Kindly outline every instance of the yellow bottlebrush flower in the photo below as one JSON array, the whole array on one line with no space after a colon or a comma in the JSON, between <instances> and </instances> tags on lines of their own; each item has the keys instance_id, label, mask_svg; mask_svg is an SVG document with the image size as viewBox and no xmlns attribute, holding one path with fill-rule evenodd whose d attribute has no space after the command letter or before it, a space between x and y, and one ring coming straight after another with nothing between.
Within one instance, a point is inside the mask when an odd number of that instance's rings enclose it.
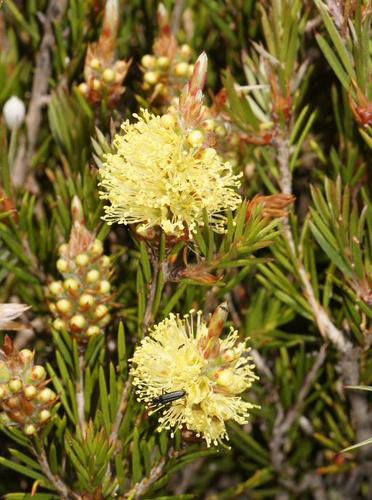
<instances>
[{"instance_id":1,"label":"yellow bottlebrush flower","mask_svg":"<svg viewBox=\"0 0 372 500\"><path fill-rule=\"evenodd\" d=\"M132 362L133 383L136 387L139 400L145 402L150 409L156 400L164 394L176 391L184 391L185 395L163 407L163 413L160 417L158 430L183 428L184 426L189 430L204 438L208 447L212 444L216 445L224 439L228 439L225 423L230 419L242 424L248 423L251 408L258 407L238 396L248 388L257 377L253 372L254 366L251 359L247 354L249 350L245 342L238 342L238 333L232 329L225 338L220 339L219 334L222 330L223 322L216 334L212 329L212 319L208 327L202 318L202 313L190 311L190 315L186 315L182 318L172 314L155 327L136 350Z\"/></svg>"},{"instance_id":2,"label":"yellow bottlebrush flower","mask_svg":"<svg viewBox=\"0 0 372 500\"><path fill-rule=\"evenodd\" d=\"M110 204L105 207L106 214L104 218L109 224L115 222L127 224L136 223L143 223L142 230L158 225L169 235L182 235L186 230L193 232L198 224L203 224L203 209L207 212L211 224L216 232L223 232L226 218L223 212L227 209L235 209L241 200L235 190L239 185L239 176L233 174L231 165L221 159L213 148L191 145L175 120L167 120L143 110L141 116L135 115L137 123L131 124L127 121L122 126L125 135L117 135L114 140L115 153L106 155L104 164L100 171L101 179L101 197L108 200Z\"/></svg>"}]
</instances>

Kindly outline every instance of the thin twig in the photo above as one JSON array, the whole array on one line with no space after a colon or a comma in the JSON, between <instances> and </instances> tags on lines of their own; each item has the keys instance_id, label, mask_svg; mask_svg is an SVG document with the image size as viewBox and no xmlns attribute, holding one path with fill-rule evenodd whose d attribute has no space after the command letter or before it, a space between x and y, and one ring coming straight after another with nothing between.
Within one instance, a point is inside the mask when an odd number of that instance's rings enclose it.
<instances>
[{"instance_id":1,"label":"thin twig","mask_svg":"<svg viewBox=\"0 0 372 500\"><path fill-rule=\"evenodd\" d=\"M51 470L49 464L46 453L44 447L41 446L39 450L33 449L34 453L39 463L44 474L60 495L62 499L70 499L81 500L81 496L70 489L62 480L58 475L54 475Z\"/></svg>"},{"instance_id":2,"label":"thin twig","mask_svg":"<svg viewBox=\"0 0 372 500\"><path fill-rule=\"evenodd\" d=\"M311 369L306 376L304 383L298 395L295 403L289 411L285 415L281 407L278 412L273 431L273 438L270 445L272 461L275 467L279 471L281 471L284 459L284 454L282 450L288 432L299 416L301 409L318 373L318 371L324 362L326 358L327 344L323 344Z\"/></svg>"},{"instance_id":3,"label":"thin twig","mask_svg":"<svg viewBox=\"0 0 372 500\"><path fill-rule=\"evenodd\" d=\"M26 118L27 136L27 147L22 158L17 160L13 173L13 182L15 187L19 187L23 185L28 174L32 159L34 155L42 119L42 112L43 98L47 92L52 70L51 65L51 50L55 43L53 25L61 21L68 5L68 0L50 0L44 23L44 33L36 59L36 64L30 102Z\"/></svg>"},{"instance_id":4,"label":"thin twig","mask_svg":"<svg viewBox=\"0 0 372 500\"><path fill-rule=\"evenodd\" d=\"M132 378L130 375L124 386L121 397L115 422L112 431L110 435L110 442L116 442L122 421L124 415L127 407L128 399L132 385Z\"/></svg>"}]
</instances>

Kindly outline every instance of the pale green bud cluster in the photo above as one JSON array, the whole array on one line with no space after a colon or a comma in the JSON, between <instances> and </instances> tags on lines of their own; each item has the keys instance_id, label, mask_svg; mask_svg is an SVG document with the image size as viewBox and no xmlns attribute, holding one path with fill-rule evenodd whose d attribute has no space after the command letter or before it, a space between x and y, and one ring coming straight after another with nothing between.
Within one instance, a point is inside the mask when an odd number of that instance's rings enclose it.
<instances>
[{"instance_id":1,"label":"pale green bud cluster","mask_svg":"<svg viewBox=\"0 0 372 500\"><path fill-rule=\"evenodd\" d=\"M19 351L12 346L12 351L7 353L0 362L0 420L3 425L10 426L15 426L22 430L27 435L32 435L37 433L52 417L52 408L58 400L57 396L55 392L46 386L46 371L43 366L34 364L34 353L27 349Z\"/></svg>"},{"instance_id":2,"label":"pale green bud cluster","mask_svg":"<svg viewBox=\"0 0 372 500\"><path fill-rule=\"evenodd\" d=\"M168 95L173 93L171 87L180 85L180 89L186 83L193 73L194 65L190 63L192 55L192 50L189 45L185 44L177 49L175 57L171 58L166 55L158 55L147 54L142 57L141 62L142 68L144 72L143 81L143 86L145 90L150 90L158 95Z\"/></svg>"},{"instance_id":3,"label":"pale green bud cluster","mask_svg":"<svg viewBox=\"0 0 372 500\"><path fill-rule=\"evenodd\" d=\"M110 309L112 298L111 281L111 265L110 258L103 254L103 243L96 238L84 252L72 255L67 244L61 245L59 249L60 256L56 265L64 280L51 282L48 287L49 308L55 318L52 324L55 330L60 331L64 330L68 332L80 343L87 342L90 337L103 334L105 328L111 320Z\"/></svg>"}]
</instances>

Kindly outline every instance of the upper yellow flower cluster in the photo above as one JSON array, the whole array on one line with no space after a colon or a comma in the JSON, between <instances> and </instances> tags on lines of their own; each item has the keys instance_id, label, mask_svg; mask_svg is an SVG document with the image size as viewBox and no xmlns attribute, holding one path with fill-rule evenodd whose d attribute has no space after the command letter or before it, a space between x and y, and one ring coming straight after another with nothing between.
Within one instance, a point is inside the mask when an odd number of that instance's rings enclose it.
<instances>
[{"instance_id":1,"label":"upper yellow flower cluster","mask_svg":"<svg viewBox=\"0 0 372 500\"><path fill-rule=\"evenodd\" d=\"M134 223L142 223L141 228L145 229L159 225L166 234L180 236L186 232L195 232L197 225L203 225L203 213L205 209L210 223L216 232L223 232L226 218L223 212L227 209L236 209L241 200L235 189L239 186L239 176L233 174L232 167L228 162L224 162L213 148L202 147L202 140L199 144L193 130L187 134L178 124L176 118L170 115L156 116L143 109L141 116L134 115L138 122L131 124L127 121L121 126L125 135L116 135L114 142L115 153L107 154L100 172L101 180L101 197L108 200L110 204L105 207L105 220L110 224L114 222L127 224Z\"/></svg>"},{"instance_id":2,"label":"upper yellow flower cluster","mask_svg":"<svg viewBox=\"0 0 372 500\"><path fill-rule=\"evenodd\" d=\"M253 371L254 366L250 357L246 356L249 351L245 342L238 342L238 333L232 329L224 340L211 336L211 323L209 329L198 310L195 323L193 311L182 319L172 314L155 327L136 350L132 362L133 383L137 388L138 398L150 407L162 394L177 391L184 391L185 395L165 408L159 422L158 430L182 428L184 426L189 430L204 438L208 446L221 442L223 438L228 438L225 423L229 420L234 420L240 424L248 423L250 411L255 405L242 399L239 395L248 388L257 377Z\"/></svg>"}]
</instances>

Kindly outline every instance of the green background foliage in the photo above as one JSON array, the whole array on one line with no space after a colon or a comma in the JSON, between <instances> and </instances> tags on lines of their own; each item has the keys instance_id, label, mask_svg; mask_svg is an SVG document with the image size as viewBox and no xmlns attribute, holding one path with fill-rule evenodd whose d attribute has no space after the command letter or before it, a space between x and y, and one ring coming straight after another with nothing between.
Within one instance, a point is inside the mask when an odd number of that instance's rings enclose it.
<instances>
[{"instance_id":1,"label":"green background foliage","mask_svg":"<svg viewBox=\"0 0 372 500\"><path fill-rule=\"evenodd\" d=\"M95 108L76 90L82 80L87 46L99 38L105 2L98 0L71 0L51 24L50 71L32 156L23 158L28 170L21 184L15 182L15 165L34 124L26 123L14 138L0 118L1 199L0 236L0 302L16 300L33 306L26 316L34 334L26 346L35 350L38 363L45 364L60 401L53 420L36 440L27 439L19 430L1 428L0 493L10 499L26 498L34 486L36 499L61 498L43 464L47 460L52 477L60 476L76 498L228 499L233 498L371 498L371 445L340 451L372 437L371 396L367 389L372 385L371 341L372 207L370 201L371 173L371 5L362 1L213 0L164 2L171 15L181 6L178 42L190 44L196 56L204 50L208 56L207 102L224 85L228 94L227 112L240 132L256 139L270 134L267 145L249 139L240 146L236 170L244 173L241 195L249 201L257 194L293 193L297 198L288 218L266 220L260 204L246 221L247 202L234 214L228 214L228 233L217 236L207 224L194 236L200 260L190 261L187 273L180 272L185 242L179 242L168 255L165 238L161 236L155 257L128 227L104 225L97 186L97 166L109 149L113 133L142 103L149 106L141 86L140 60L151 48L158 31L156 20L157 2L141 0L120 1L120 22L117 43L117 59L134 59L125 82L126 91L112 110L104 100ZM230 447L209 448L177 431L174 437L156 431L156 415L149 417L128 384L128 359L150 323L159 321L172 312L187 313L191 308L202 309L206 316L226 299L231 311L229 320L243 338L250 337L259 379L248 396L262 407L252 412L252 422L242 427L229 423ZM70 205L75 194L81 199L87 227L102 240L114 266L113 284L116 290L114 318L104 337L91 340L84 355L84 390L85 418L89 423L85 437L81 431L76 397L81 377L78 345L69 335L52 332L44 290L49 278L57 276L58 245L68 239L71 228ZM54 1L5 0L0 12L0 108L12 94L18 96L29 106L37 61ZM211 279L195 279L194 267L201 263Z\"/></svg>"}]
</instances>

